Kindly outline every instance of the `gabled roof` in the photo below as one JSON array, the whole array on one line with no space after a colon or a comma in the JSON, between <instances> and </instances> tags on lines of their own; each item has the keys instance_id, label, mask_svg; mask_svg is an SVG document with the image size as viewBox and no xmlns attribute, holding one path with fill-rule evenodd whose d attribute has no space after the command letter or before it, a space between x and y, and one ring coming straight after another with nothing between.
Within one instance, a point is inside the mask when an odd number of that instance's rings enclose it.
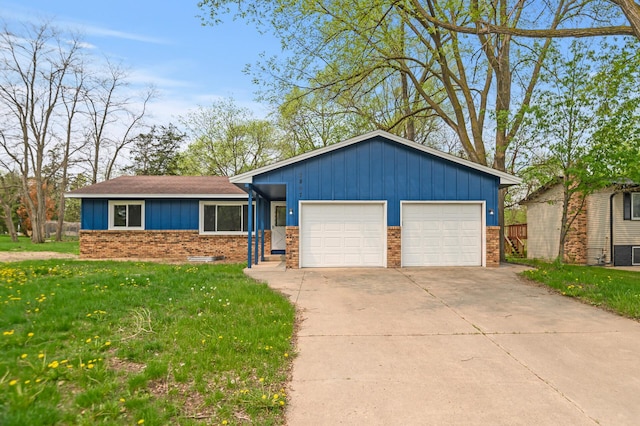
<instances>
[{"instance_id":1,"label":"gabled roof","mask_svg":"<svg viewBox=\"0 0 640 426\"><path fill-rule=\"evenodd\" d=\"M64 195L69 198L116 198L120 197L133 198L216 198L247 198L247 194L235 185L229 182L229 177L211 176L123 176L75 190Z\"/></svg>"},{"instance_id":2,"label":"gabled roof","mask_svg":"<svg viewBox=\"0 0 640 426\"><path fill-rule=\"evenodd\" d=\"M342 142L308 152L282 161L231 177L230 182L236 184L252 183L255 176L321 155L352 145L366 141L376 137L381 137L442 159L468 167L500 178L500 186L508 186L520 184L522 180L516 176L451 155L381 130L377 130Z\"/></svg>"}]
</instances>

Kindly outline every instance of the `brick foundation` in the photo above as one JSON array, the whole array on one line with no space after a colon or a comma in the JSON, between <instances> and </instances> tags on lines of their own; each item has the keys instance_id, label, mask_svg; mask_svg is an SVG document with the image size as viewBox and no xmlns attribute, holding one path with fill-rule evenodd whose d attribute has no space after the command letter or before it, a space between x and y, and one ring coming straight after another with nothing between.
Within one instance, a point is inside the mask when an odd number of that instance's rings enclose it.
<instances>
[{"instance_id":1,"label":"brick foundation","mask_svg":"<svg viewBox=\"0 0 640 426\"><path fill-rule=\"evenodd\" d=\"M397 268L401 267L401 259L402 255L401 246L401 226L388 226L387 229L387 267L392 268Z\"/></svg>"},{"instance_id":2,"label":"brick foundation","mask_svg":"<svg viewBox=\"0 0 640 426\"><path fill-rule=\"evenodd\" d=\"M286 268L297 269L299 268L299 228L296 226L286 226Z\"/></svg>"},{"instance_id":3,"label":"brick foundation","mask_svg":"<svg viewBox=\"0 0 640 426\"><path fill-rule=\"evenodd\" d=\"M102 259L125 258L150 259L185 260L190 256L224 256L224 261L235 262L245 262L247 258L247 235L201 235L196 231L85 231L80 231L80 257L86 259Z\"/></svg>"},{"instance_id":4,"label":"brick foundation","mask_svg":"<svg viewBox=\"0 0 640 426\"><path fill-rule=\"evenodd\" d=\"M486 267L500 267L500 226L486 226Z\"/></svg>"}]
</instances>

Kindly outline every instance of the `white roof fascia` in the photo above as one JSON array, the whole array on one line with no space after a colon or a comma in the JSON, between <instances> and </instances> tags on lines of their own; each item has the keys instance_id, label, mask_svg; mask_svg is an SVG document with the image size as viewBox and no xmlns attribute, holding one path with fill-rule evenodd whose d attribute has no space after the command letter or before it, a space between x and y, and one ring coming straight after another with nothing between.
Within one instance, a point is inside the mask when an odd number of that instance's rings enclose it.
<instances>
[{"instance_id":1,"label":"white roof fascia","mask_svg":"<svg viewBox=\"0 0 640 426\"><path fill-rule=\"evenodd\" d=\"M89 194L75 194L65 193L65 198L83 198L106 199L115 199L132 198L143 199L141 198L152 199L168 198L175 199L173 198L184 199L201 199L205 198L210 199L248 199L248 194L173 194L169 193L165 194Z\"/></svg>"},{"instance_id":2,"label":"white roof fascia","mask_svg":"<svg viewBox=\"0 0 640 426\"><path fill-rule=\"evenodd\" d=\"M352 138L345 141L304 153L297 156L229 178L230 182L235 184L248 183L253 183L253 176L261 174L311 158L320 155L379 136L389 139L409 147L458 164L492 175L500 178L500 185L516 185L522 183L522 179L507 173L451 155L381 130L377 130L363 135Z\"/></svg>"}]
</instances>

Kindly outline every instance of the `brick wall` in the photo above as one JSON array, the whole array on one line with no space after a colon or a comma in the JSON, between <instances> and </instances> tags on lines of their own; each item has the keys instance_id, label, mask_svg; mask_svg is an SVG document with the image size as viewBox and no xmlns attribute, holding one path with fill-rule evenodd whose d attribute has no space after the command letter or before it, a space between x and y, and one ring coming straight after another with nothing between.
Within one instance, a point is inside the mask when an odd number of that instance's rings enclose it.
<instances>
[{"instance_id":1,"label":"brick wall","mask_svg":"<svg viewBox=\"0 0 640 426\"><path fill-rule=\"evenodd\" d=\"M387 229L387 267L392 268L397 268L401 267L401 226L388 226Z\"/></svg>"},{"instance_id":2,"label":"brick wall","mask_svg":"<svg viewBox=\"0 0 640 426\"><path fill-rule=\"evenodd\" d=\"M577 213L564 242L564 261L568 263L587 264L587 248L588 244L587 237L587 204L583 202L583 198L582 194L574 193L569 201L568 208L568 217L569 219Z\"/></svg>"},{"instance_id":3,"label":"brick wall","mask_svg":"<svg viewBox=\"0 0 640 426\"><path fill-rule=\"evenodd\" d=\"M243 262L247 261L247 235L201 235L196 231L92 231L82 230L80 234L80 257L87 259L102 259L125 258L152 259L185 260L190 256L224 256L226 261Z\"/></svg>"},{"instance_id":4,"label":"brick wall","mask_svg":"<svg viewBox=\"0 0 640 426\"><path fill-rule=\"evenodd\" d=\"M286 226L286 268L297 269L299 268L299 228L295 226Z\"/></svg>"},{"instance_id":5,"label":"brick wall","mask_svg":"<svg viewBox=\"0 0 640 426\"><path fill-rule=\"evenodd\" d=\"M264 240L265 238L264 245L264 250L265 256L267 256L271 254L271 231L269 230L265 230L264 235Z\"/></svg>"},{"instance_id":6,"label":"brick wall","mask_svg":"<svg viewBox=\"0 0 640 426\"><path fill-rule=\"evenodd\" d=\"M500 267L500 226L486 226L486 267Z\"/></svg>"}]
</instances>

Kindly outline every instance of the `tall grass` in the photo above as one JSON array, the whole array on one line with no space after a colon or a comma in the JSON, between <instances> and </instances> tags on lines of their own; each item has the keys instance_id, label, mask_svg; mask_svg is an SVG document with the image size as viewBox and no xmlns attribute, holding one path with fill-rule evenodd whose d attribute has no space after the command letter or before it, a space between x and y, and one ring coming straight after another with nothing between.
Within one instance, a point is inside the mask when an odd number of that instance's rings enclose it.
<instances>
[{"instance_id":1,"label":"tall grass","mask_svg":"<svg viewBox=\"0 0 640 426\"><path fill-rule=\"evenodd\" d=\"M196 424L281 424L286 403L285 384L291 357L294 309L289 302L266 287L244 276L240 265L171 265L125 262L107 262L48 261L0 264L0 425L97 424L191 425Z\"/></svg>"}]
</instances>

